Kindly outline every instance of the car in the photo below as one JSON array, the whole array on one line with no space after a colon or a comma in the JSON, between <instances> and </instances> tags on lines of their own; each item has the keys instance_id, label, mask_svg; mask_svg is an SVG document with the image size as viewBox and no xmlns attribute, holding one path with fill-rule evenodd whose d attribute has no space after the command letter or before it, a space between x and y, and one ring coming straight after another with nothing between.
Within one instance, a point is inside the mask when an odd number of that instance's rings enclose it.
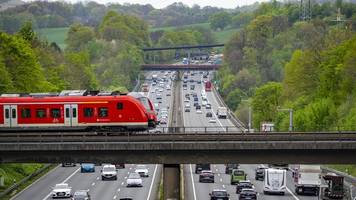
<instances>
[{"instance_id":1,"label":"car","mask_svg":"<svg viewBox=\"0 0 356 200\"><path fill-rule=\"evenodd\" d=\"M196 110L201 110L201 106L199 104L197 105L196 106Z\"/></svg>"},{"instance_id":2,"label":"car","mask_svg":"<svg viewBox=\"0 0 356 200\"><path fill-rule=\"evenodd\" d=\"M141 187L143 186L142 181L142 180L141 176L137 173L130 173L128 177L126 183L127 181L127 187Z\"/></svg>"},{"instance_id":3,"label":"car","mask_svg":"<svg viewBox=\"0 0 356 200\"><path fill-rule=\"evenodd\" d=\"M190 100L186 98L184 101L185 103L189 103L190 101Z\"/></svg>"},{"instance_id":4,"label":"car","mask_svg":"<svg viewBox=\"0 0 356 200\"><path fill-rule=\"evenodd\" d=\"M171 93L169 92L165 95L167 96L171 96Z\"/></svg>"},{"instance_id":5,"label":"car","mask_svg":"<svg viewBox=\"0 0 356 200\"><path fill-rule=\"evenodd\" d=\"M78 190L76 191L75 191L73 195L72 200L91 200L90 195L88 190Z\"/></svg>"},{"instance_id":6,"label":"car","mask_svg":"<svg viewBox=\"0 0 356 200\"><path fill-rule=\"evenodd\" d=\"M244 180L246 181L239 181L239 182L236 187L236 192L238 195L241 191L241 190L246 188L247 189L254 189L254 187L252 183L248 180Z\"/></svg>"},{"instance_id":7,"label":"car","mask_svg":"<svg viewBox=\"0 0 356 200\"><path fill-rule=\"evenodd\" d=\"M142 177L149 177L148 170L146 166L144 165L137 165L136 168L135 173L137 173Z\"/></svg>"},{"instance_id":8,"label":"car","mask_svg":"<svg viewBox=\"0 0 356 200\"><path fill-rule=\"evenodd\" d=\"M199 101L198 97L195 96L194 99L195 102L198 102Z\"/></svg>"},{"instance_id":9,"label":"car","mask_svg":"<svg viewBox=\"0 0 356 200\"><path fill-rule=\"evenodd\" d=\"M215 118L211 118L209 121L209 123L216 123L216 119Z\"/></svg>"},{"instance_id":10,"label":"car","mask_svg":"<svg viewBox=\"0 0 356 200\"><path fill-rule=\"evenodd\" d=\"M214 175L211 170L202 170L200 174L199 175L199 182L205 182L214 183Z\"/></svg>"},{"instance_id":11,"label":"car","mask_svg":"<svg viewBox=\"0 0 356 200\"><path fill-rule=\"evenodd\" d=\"M237 164L226 164L225 169L225 174L231 174L233 169L238 169L239 165Z\"/></svg>"},{"instance_id":12,"label":"car","mask_svg":"<svg viewBox=\"0 0 356 200\"><path fill-rule=\"evenodd\" d=\"M211 171L211 165L209 164L196 164L195 167L195 172L196 174L200 174L201 172L205 170L206 171Z\"/></svg>"},{"instance_id":13,"label":"car","mask_svg":"<svg viewBox=\"0 0 356 200\"><path fill-rule=\"evenodd\" d=\"M155 93L155 90L151 90L151 93Z\"/></svg>"},{"instance_id":14,"label":"car","mask_svg":"<svg viewBox=\"0 0 356 200\"><path fill-rule=\"evenodd\" d=\"M116 169L124 169L125 168L125 164L115 164Z\"/></svg>"},{"instance_id":15,"label":"car","mask_svg":"<svg viewBox=\"0 0 356 200\"><path fill-rule=\"evenodd\" d=\"M161 118L160 123L160 124L165 125L167 124L167 119L165 118Z\"/></svg>"},{"instance_id":16,"label":"car","mask_svg":"<svg viewBox=\"0 0 356 200\"><path fill-rule=\"evenodd\" d=\"M212 113L211 112L207 112L206 115L206 117L212 117Z\"/></svg>"},{"instance_id":17,"label":"car","mask_svg":"<svg viewBox=\"0 0 356 200\"><path fill-rule=\"evenodd\" d=\"M74 163L62 163L62 165L61 163L62 167L74 167L77 165Z\"/></svg>"},{"instance_id":18,"label":"car","mask_svg":"<svg viewBox=\"0 0 356 200\"><path fill-rule=\"evenodd\" d=\"M118 199L120 200L133 200L133 198L131 197L125 197L123 198Z\"/></svg>"},{"instance_id":19,"label":"car","mask_svg":"<svg viewBox=\"0 0 356 200\"><path fill-rule=\"evenodd\" d=\"M190 112L190 108L185 108L184 112L185 111L186 112Z\"/></svg>"},{"instance_id":20,"label":"car","mask_svg":"<svg viewBox=\"0 0 356 200\"><path fill-rule=\"evenodd\" d=\"M197 83L200 84L202 83L201 80L198 80Z\"/></svg>"},{"instance_id":21,"label":"car","mask_svg":"<svg viewBox=\"0 0 356 200\"><path fill-rule=\"evenodd\" d=\"M81 173L95 172L95 164L91 163L82 163L81 166Z\"/></svg>"},{"instance_id":22,"label":"car","mask_svg":"<svg viewBox=\"0 0 356 200\"><path fill-rule=\"evenodd\" d=\"M53 188L52 186L51 197L54 198L68 198L72 197L72 190L67 183L59 183L61 184L56 184Z\"/></svg>"},{"instance_id":23,"label":"car","mask_svg":"<svg viewBox=\"0 0 356 200\"><path fill-rule=\"evenodd\" d=\"M257 200L257 192L253 189L242 189L239 196L239 200Z\"/></svg>"},{"instance_id":24,"label":"car","mask_svg":"<svg viewBox=\"0 0 356 200\"><path fill-rule=\"evenodd\" d=\"M190 88L192 90L196 89L195 88L195 85L191 85Z\"/></svg>"},{"instance_id":25,"label":"car","mask_svg":"<svg viewBox=\"0 0 356 200\"><path fill-rule=\"evenodd\" d=\"M211 109L211 104L208 103L208 105L207 103L205 108L207 109Z\"/></svg>"},{"instance_id":26,"label":"car","mask_svg":"<svg viewBox=\"0 0 356 200\"><path fill-rule=\"evenodd\" d=\"M265 169L267 169L267 167L262 166L258 166L255 170L255 180L259 180L263 181L264 179Z\"/></svg>"},{"instance_id":27,"label":"car","mask_svg":"<svg viewBox=\"0 0 356 200\"><path fill-rule=\"evenodd\" d=\"M101 176L102 180L117 180L117 170L115 166L116 165L104 165L101 171Z\"/></svg>"},{"instance_id":28,"label":"car","mask_svg":"<svg viewBox=\"0 0 356 200\"><path fill-rule=\"evenodd\" d=\"M163 89L161 88L160 87L159 92L163 92Z\"/></svg>"},{"instance_id":29,"label":"car","mask_svg":"<svg viewBox=\"0 0 356 200\"><path fill-rule=\"evenodd\" d=\"M202 112L199 108L198 110L196 110L197 115L198 114L202 114Z\"/></svg>"},{"instance_id":30,"label":"car","mask_svg":"<svg viewBox=\"0 0 356 200\"><path fill-rule=\"evenodd\" d=\"M246 180L247 175L243 170L239 169L233 169L231 175L231 185L237 184L240 181Z\"/></svg>"},{"instance_id":31,"label":"car","mask_svg":"<svg viewBox=\"0 0 356 200\"><path fill-rule=\"evenodd\" d=\"M227 192L226 190L218 189L214 189L210 194L209 192L210 200L229 200L229 196L230 196Z\"/></svg>"},{"instance_id":32,"label":"car","mask_svg":"<svg viewBox=\"0 0 356 200\"><path fill-rule=\"evenodd\" d=\"M190 83L193 83L194 81L194 79L190 79Z\"/></svg>"}]
</instances>

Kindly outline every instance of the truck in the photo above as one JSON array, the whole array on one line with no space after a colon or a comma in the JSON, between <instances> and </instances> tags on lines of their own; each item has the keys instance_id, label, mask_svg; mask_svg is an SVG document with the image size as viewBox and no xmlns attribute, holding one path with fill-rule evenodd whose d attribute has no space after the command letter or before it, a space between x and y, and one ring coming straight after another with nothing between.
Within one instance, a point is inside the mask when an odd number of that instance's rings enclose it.
<instances>
[{"instance_id":1,"label":"truck","mask_svg":"<svg viewBox=\"0 0 356 200\"><path fill-rule=\"evenodd\" d=\"M158 75L157 74L153 74L152 77L152 81L156 81L158 77Z\"/></svg>"},{"instance_id":2,"label":"truck","mask_svg":"<svg viewBox=\"0 0 356 200\"><path fill-rule=\"evenodd\" d=\"M341 176L334 173L327 173L322 177L324 185L323 183L320 187L321 188L320 191L319 199L326 200L340 200L344 198L344 178Z\"/></svg>"},{"instance_id":3,"label":"truck","mask_svg":"<svg viewBox=\"0 0 356 200\"><path fill-rule=\"evenodd\" d=\"M207 92L212 90L212 85L211 81L206 81L205 84L205 91Z\"/></svg>"},{"instance_id":4,"label":"truck","mask_svg":"<svg viewBox=\"0 0 356 200\"><path fill-rule=\"evenodd\" d=\"M222 118L226 119L227 117L227 113L228 111L226 107L218 107L217 112L217 116L218 118Z\"/></svg>"},{"instance_id":5,"label":"truck","mask_svg":"<svg viewBox=\"0 0 356 200\"><path fill-rule=\"evenodd\" d=\"M270 122L262 122L261 125L261 132L273 132L274 130L274 123Z\"/></svg>"},{"instance_id":6,"label":"truck","mask_svg":"<svg viewBox=\"0 0 356 200\"><path fill-rule=\"evenodd\" d=\"M286 191L286 181L287 183L286 176L286 171L285 169L281 169L267 168L269 169L265 169L265 173L264 184L263 190L264 194L276 193L284 195Z\"/></svg>"},{"instance_id":7,"label":"truck","mask_svg":"<svg viewBox=\"0 0 356 200\"><path fill-rule=\"evenodd\" d=\"M295 186L295 193L299 195L301 194L305 194L317 196L319 195L319 191L321 183L321 178L320 173L321 175L321 170L320 165L298 165L295 169L293 173L294 180Z\"/></svg>"}]
</instances>

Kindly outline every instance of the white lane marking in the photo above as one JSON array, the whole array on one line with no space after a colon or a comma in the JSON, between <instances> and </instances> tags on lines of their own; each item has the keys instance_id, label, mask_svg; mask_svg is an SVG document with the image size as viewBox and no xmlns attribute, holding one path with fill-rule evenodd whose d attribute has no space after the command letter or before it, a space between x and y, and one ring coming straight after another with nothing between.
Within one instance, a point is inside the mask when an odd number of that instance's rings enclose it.
<instances>
[{"instance_id":1,"label":"white lane marking","mask_svg":"<svg viewBox=\"0 0 356 200\"><path fill-rule=\"evenodd\" d=\"M192 168L192 164L190 164L190 173L192 182L193 192L193 196L194 200L198 199L196 197L196 195L195 186L193 177Z\"/></svg>"},{"instance_id":2,"label":"white lane marking","mask_svg":"<svg viewBox=\"0 0 356 200\"><path fill-rule=\"evenodd\" d=\"M124 179L127 179L127 176L125 176Z\"/></svg>"},{"instance_id":3,"label":"white lane marking","mask_svg":"<svg viewBox=\"0 0 356 200\"><path fill-rule=\"evenodd\" d=\"M218 176L220 176L220 173L218 173Z\"/></svg>"},{"instance_id":4,"label":"white lane marking","mask_svg":"<svg viewBox=\"0 0 356 200\"><path fill-rule=\"evenodd\" d=\"M287 186L286 189L294 198L294 199L299 200L299 198L295 195L294 194Z\"/></svg>"},{"instance_id":5,"label":"white lane marking","mask_svg":"<svg viewBox=\"0 0 356 200\"><path fill-rule=\"evenodd\" d=\"M153 186L153 185L155 178L156 173L158 165L156 163L155 168L152 179L151 184L149 190L148 197L147 195L147 200L151 199L150 198Z\"/></svg>"},{"instance_id":6,"label":"white lane marking","mask_svg":"<svg viewBox=\"0 0 356 200\"><path fill-rule=\"evenodd\" d=\"M116 195L112 198L115 199L117 198L117 195Z\"/></svg>"},{"instance_id":7,"label":"white lane marking","mask_svg":"<svg viewBox=\"0 0 356 200\"><path fill-rule=\"evenodd\" d=\"M124 182L122 182L121 185L124 185Z\"/></svg>"},{"instance_id":8,"label":"white lane marking","mask_svg":"<svg viewBox=\"0 0 356 200\"><path fill-rule=\"evenodd\" d=\"M220 182L222 182L222 178L220 178Z\"/></svg>"},{"instance_id":9,"label":"white lane marking","mask_svg":"<svg viewBox=\"0 0 356 200\"><path fill-rule=\"evenodd\" d=\"M119 189L121 188L117 189L117 192L120 192L121 189Z\"/></svg>"},{"instance_id":10,"label":"white lane marking","mask_svg":"<svg viewBox=\"0 0 356 200\"><path fill-rule=\"evenodd\" d=\"M222 185L223 188L225 188L225 185Z\"/></svg>"},{"instance_id":11,"label":"white lane marking","mask_svg":"<svg viewBox=\"0 0 356 200\"><path fill-rule=\"evenodd\" d=\"M95 184L95 182L94 182L90 185L94 186Z\"/></svg>"},{"instance_id":12,"label":"white lane marking","mask_svg":"<svg viewBox=\"0 0 356 200\"><path fill-rule=\"evenodd\" d=\"M44 175L35 181L31 184L29 185L24 189L15 195L14 197L10 198L10 200L14 200L16 198L22 193L27 190L27 189L35 184L41 180L49 174L51 173L59 167L61 165L58 165Z\"/></svg>"},{"instance_id":13,"label":"white lane marking","mask_svg":"<svg viewBox=\"0 0 356 200\"><path fill-rule=\"evenodd\" d=\"M98 180L101 178L99 177L95 178Z\"/></svg>"},{"instance_id":14,"label":"white lane marking","mask_svg":"<svg viewBox=\"0 0 356 200\"><path fill-rule=\"evenodd\" d=\"M80 169L79 167L77 170L76 170L69 176L63 181L61 182L63 183L67 182L70 178L74 176ZM52 192L52 190L47 196L42 199L43 200L45 200L49 198Z\"/></svg>"}]
</instances>

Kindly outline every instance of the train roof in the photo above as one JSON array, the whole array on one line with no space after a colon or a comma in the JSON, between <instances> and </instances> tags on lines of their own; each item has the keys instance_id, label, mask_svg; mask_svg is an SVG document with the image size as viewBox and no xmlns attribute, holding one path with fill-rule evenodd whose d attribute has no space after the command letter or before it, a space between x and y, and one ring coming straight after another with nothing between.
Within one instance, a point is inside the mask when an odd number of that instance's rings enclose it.
<instances>
[{"instance_id":1,"label":"train roof","mask_svg":"<svg viewBox=\"0 0 356 200\"><path fill-rule=\"evenodd\" d=\"M95 102L99 101L101 102L115 100L131 100L135 99L134 97L125 95L123 96L55 96L35 97L30 96L24 97L0 97L0 104L4 104L5 103L7 104L12 103L16 104L17 103L27 103L36 102L40 103L49 102L61 102L66 103L70 102L74 103L79 102Z\"/></svg>"}]
</instances>

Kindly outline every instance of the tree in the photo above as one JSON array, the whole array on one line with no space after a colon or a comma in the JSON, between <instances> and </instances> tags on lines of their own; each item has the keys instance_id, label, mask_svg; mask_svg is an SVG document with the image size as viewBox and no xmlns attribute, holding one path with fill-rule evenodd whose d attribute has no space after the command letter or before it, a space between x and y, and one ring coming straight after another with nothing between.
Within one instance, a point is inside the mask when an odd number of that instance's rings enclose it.
<instances>
[{"instance_id":1,"label":"tree","mask_svg":"<svg viewBox=\"0 0 356 200\"><path fill-rule=\"evenodd\" d=\"M213 15L209 18L210 25L212 29L217 30L219 29L222 30L230 24L231 24L231 17L229 13L225 12L221 12Z\"/></svg>"},{"instance_id":2,"label":"tree","mask_svg":"<svg viewBox=\"0 0 356 200\"><path fill-rule=\"evenodd\" d=\"M19 31L18 34L25 40L31 43L35 38L36 36L35 32L33 31L32 24L30 21L27 21L22 27Z\"/></svg>"},{"instance_id":3,"label":"tree","mask_svg":"<svg viewBox=\"0 0 356 200\"><path fill-rule=\"evenodd\" d=\"M79 52L85 49L90 41L93 41L95 38L95 34L93 30L93 28L81 25L82 24L75 24L71 25L67 34L67 37L65 41L67 45L66 50L69 51Z\"/></svg>"},{"instance_id":4,"label":"tree","mask_svg":"<svg viewBox=\"0 0 356 200\"><path fill-rule=\"evenodd\" d=\"M255 94L253 97L252 101L252 105L253 111L255 128L258 128L259 124L264 121L273 121L277 114L277 109L279 105L281 105L280 99L282 91L282 87L281 83L274 82L270 82L256 89Z\"/></svg>"},{"instance_id":5,"label":"tree","mask_svg":"<svg viewBox=\"0 0 356 200\"><path fill-rule=\"evenodd\" d=\"M8 72L6 68L5 63L2 61L4 60L0 54L0 75L1 73L0 80L0 93L9 92L11 92L13 89L12 81L11 80L11 76Z\"/></svg>"}]
</instances>

